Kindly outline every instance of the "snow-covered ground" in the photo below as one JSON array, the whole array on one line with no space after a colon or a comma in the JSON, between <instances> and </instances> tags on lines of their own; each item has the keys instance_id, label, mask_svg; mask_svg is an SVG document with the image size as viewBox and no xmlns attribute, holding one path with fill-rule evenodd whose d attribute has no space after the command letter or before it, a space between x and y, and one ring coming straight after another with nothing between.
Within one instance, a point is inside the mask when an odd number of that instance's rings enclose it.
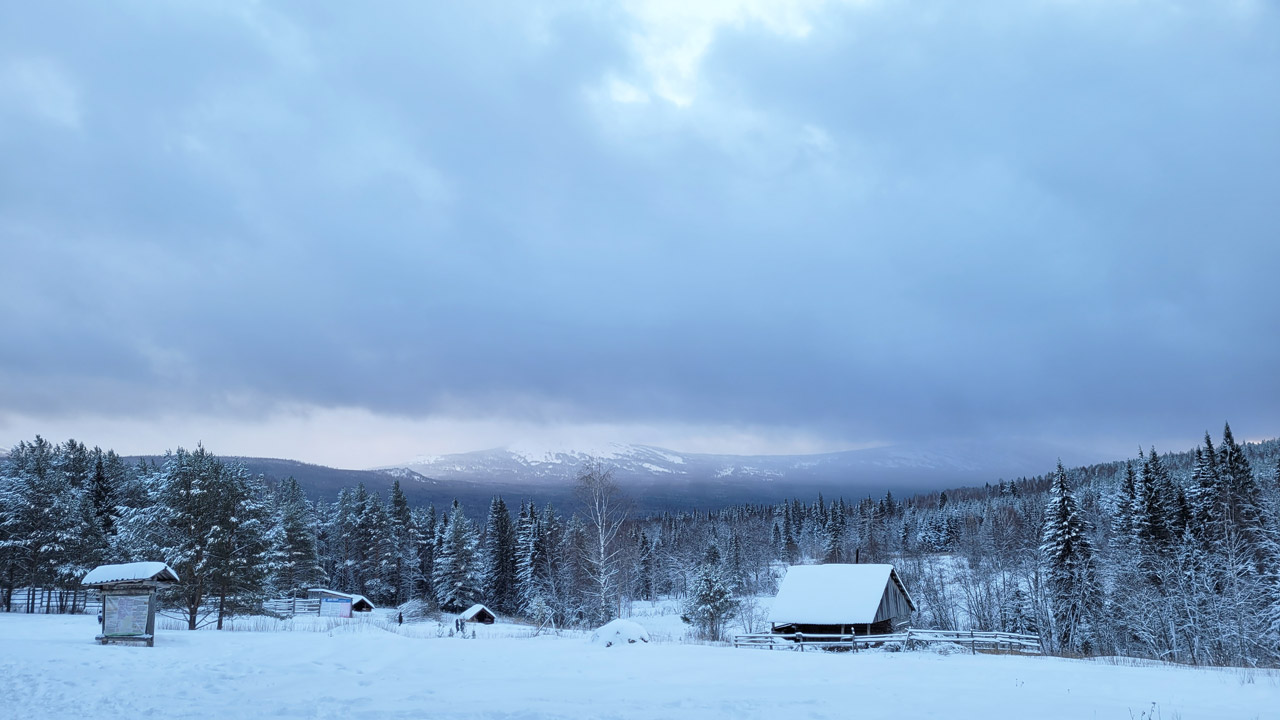
<instances>
[{"instance_id":1,"label":"snow-covered ground","mask_svg":"<svg viewBox=\"0 0 1280 720\"><path fill-rule=\"evenodd\" d=\"M296 622L290 631L233 632L160 630L155 648L101 647L92 642L97 627L92 617L0 614L0 716L19 718L401 718L799 718L1065 718L1262 719L1280 717L1280 675L1265 671L1209 670L1030 657L918 653L792 653L656 642L603 648L581 636L512 637L519 626L492 626L475 640L434 636L431 623L392 628L378 615L340 623Z\"/></svg>"}]
</instances>

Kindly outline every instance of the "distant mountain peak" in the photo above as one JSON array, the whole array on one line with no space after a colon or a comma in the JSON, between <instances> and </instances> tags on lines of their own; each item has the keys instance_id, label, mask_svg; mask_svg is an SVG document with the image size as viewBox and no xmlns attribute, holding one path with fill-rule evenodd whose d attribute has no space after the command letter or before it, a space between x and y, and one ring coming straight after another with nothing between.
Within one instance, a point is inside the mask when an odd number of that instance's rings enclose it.
<instances>
[{"instance_id":1,"label":"distant mountain peak","mask_svg":"<svg viewBox=\"0 0 1280 720\"><path fill-rule=\"evenodd\" d=\"M807 488L824 488L853 497L879 487L897 489L956 486L971 483L993 482L1001 478L1028 474L1039 465L1033 460L1016 456L1003 447L942 446L926 448L894 446L805 455L737 455L681 452L651 445L606 443L577 445L538 445L522 444L458 454L423 456L401 466L425 477L476 484L504 483L533 488L567 485L589 459L599 459L611 468L616 479L630 489L665 491L678 486L690 491L717 490L729 494L741 489L749 495L772 486L774 491Z\"/></svg>"}]
</instances>

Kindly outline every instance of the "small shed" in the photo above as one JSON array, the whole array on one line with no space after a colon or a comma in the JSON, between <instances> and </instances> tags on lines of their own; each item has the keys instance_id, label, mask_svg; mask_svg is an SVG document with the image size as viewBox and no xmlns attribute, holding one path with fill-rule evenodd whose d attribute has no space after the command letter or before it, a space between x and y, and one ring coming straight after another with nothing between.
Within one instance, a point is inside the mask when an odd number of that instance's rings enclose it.
<instances>
[{"instance_id":1,"label":"small shed","mask_svg":"<svg viewBox=\"0 0 1280 720\"><path fill-rule=\"evenodd\" d=\"M475 622L488 625L494 623L496 619L496 615L483 604L475 604L460 614L459 618L466 622Z\"/></svg>"},{"instance_id":2,"label":"small shed","mask_svg":"<svg viewBox=\"0 0 1280 720\"><path fill-rule=\"evenodd\" d=\"M364 595L344 593L328 589L320 588L312 588L307 590L307 597L311 599L318 599L322 601L326 599L349 600L351 604L351 610L354 612L371 612L376 608Z\"/></svg>"},{"instance_id":3,"label":"small shed","mask_svg":"<svg viewBox=\"0 0 1280 720\"><path fill-rule=\"evenodd\" d=\"M889 633L906 624L915 605L893 566L888 564L829 564L791 567L784 578L770 613L771 630L776 633L843 634L871 635Z\"/></svg>"},{"instance_id":4,"label":"small shed","mask_svg":"<svg viewBox=\"0 0 1280 720\"><path fill-rule=\"evenodd\" d=\"M102 596L101 633L95 638L101 644L122 644L154 646L156 593L159 586L180 582L177 573L164 562L136 562L132 563L97 566L85 576L81 584L86 587L100 589Z\"/></svg>"}]
</instances>

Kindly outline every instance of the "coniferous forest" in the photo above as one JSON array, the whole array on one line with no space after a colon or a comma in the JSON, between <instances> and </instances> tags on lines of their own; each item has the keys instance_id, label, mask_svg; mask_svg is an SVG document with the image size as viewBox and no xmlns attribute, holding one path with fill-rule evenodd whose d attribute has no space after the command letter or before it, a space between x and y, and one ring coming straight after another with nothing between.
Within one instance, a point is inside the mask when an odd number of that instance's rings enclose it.
<instances>
[{"instance_id":1,"label":"coniferous forest","mask_svg":"<svg viewBox=\"0 0 1280 720\"><path fill-rule=\"evenodd\" d=\"M171 451L161 461L124 462L117 454L71 440L57 445L39 437L17 444L0 463L0 609L9 612L78 612L85 604L79 581L96 564L164 559L183 580L164 594L166 610L193 628L216 626L232 615L260 612L263 601L324 586L416 612L457 611L477 602L547 628L592 627L627 613L632 601L678 598L686 620L708 639L768 628L754 598L774 594L783 568L795 563L890 562L896 565L917 606L914 627L1035 633L1047 649L1066 655L1124 655L1203 665L1280 666L1280 440L1241 445L1228 427L1190 452L1164 454L1148 446L1126 461L1052 470L1047 474L900 498L796 498L770 505L740 505L709 512L669 512L641 518L629 512L626 493L598 460L581 468L577 502L560 508L531 499L494 498L488 507L412 507L396 483L385 498L360 486L343 490L333 502L311 502L293 478L266 479L203 449Z\"/></svg>"}]
</instances>

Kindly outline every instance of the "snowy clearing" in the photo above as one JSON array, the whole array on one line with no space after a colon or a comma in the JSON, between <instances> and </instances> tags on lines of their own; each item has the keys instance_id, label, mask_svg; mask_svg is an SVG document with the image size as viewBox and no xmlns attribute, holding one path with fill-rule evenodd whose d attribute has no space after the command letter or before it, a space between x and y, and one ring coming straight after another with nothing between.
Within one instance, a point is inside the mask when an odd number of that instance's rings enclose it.
<instances>
[{"instance_id":1,"label":"snowy clearing","mask_svg":"<svg viewBox=\"0 0 1280 720\"><path fill-rule=\"evenodd\" d=\"M1113 718L1254 719L1275 718L1280 707L1280 677L1272 672L1139 666L1048 658L926 653L799 653L671 644L633 645L624 652L593 646L582 636L435 638L406 623L403 635L369 620L296 626L292 632L160 631L154 649L94 645L95 621L90 616L0 614L0 692L9 718L131 717L438 718L850 718Z\"/></svg>"}]
</instances>

